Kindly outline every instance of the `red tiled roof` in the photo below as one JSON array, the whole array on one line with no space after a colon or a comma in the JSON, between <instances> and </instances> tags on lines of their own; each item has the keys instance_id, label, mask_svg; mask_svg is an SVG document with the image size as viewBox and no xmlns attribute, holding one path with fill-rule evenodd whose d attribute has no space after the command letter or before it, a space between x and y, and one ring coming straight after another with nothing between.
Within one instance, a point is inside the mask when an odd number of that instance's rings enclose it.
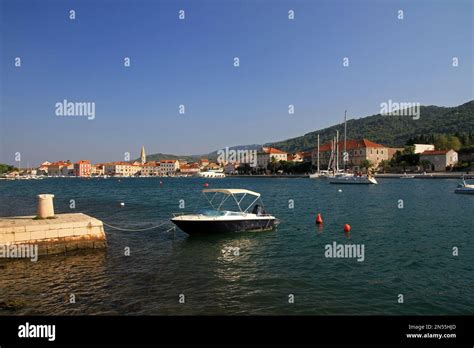
<instances>
[{"instance_id":1,"label":"red tiled roof","mask_svg":"<svg viewBox=\"0 0 474 348\"><path fill-rule=\"evenodd\" d=\"M379 148L383 148L386 147L386 146L379 144L376 143L364 138L365 139L362 139L363 144L364 142L365 147Z\"/></svg>"},{"instance_id":2,"label":"red tiled roof","mask_svg":"<svg viewBox=\"0 0 474 348\"><path fill-rule=\"evenodd\" d=\"M54 162L49 165L50 166L68 166L72 164L71 162L57 161L59 162Z\"/></svg>"},{"instance_id":3,"label":"red tiled roof","mask_svg":"<svg viewBox=\"0 0 474 348\"><path fill-rule=\"evenodd\" d=\"M116 162L110 162L102 164L104 165L133 165L127 162L119 161L118 161Z\"/></svg>"},{"instance_id":4,"label":"red tiled roof","mask_svg":"<svg viewBox=\"0 0 474 348\"><path fill-rule=\"evenodd\" d=\"M450 151L446 150L427 150L420 154L423 155L444 155L448 153Z\"/></svg>"},{"instance_id":5,"label":"red tiled roof","mask_svg":"<svg viewBox=\"0 0 474 348\"><path fill-rule=\"evenodd\" d=\"M371 147L372 148L384 148L385 146L375 143L367 139L361 139L359 140L347 140L346 143L346 149L348 150ZM331 142L323 144L320 148L320 152L330 151L331 149ZM343 141L339 141L339 150L344 149L344 141L342 140Z\"/></svg>"},{"instance_id":6,"label":"red tiled roof","mask_svg":"<svg viewBox=\"0 0 474 348\"><path fill-rule=\"evenodd\" d=\"M270 147L266 147L264 150L264 152L271 154L286 154L286 153L278 149Z\"/></svg>"},{"instance_id":7,"label":"red tiled roof","mask_svg":"<svg viewBox=\"0 0 474 348\"><path fill-rule=\"evenodd\" d=\"M90 164L90 161L86 160L80 160L75 163L77 164Z\"/></svg>"},{"instance_id":8,"label":"red tiled roof","mask_svg":"<svg viewBox=\"0 0 474 348\"><path fill-rule=\"evenodd\" d=\"M147 162L143 165L146 166L159 166L160 164L155 161L150 161L148 162Z\"/></svg>"}]
</instances>

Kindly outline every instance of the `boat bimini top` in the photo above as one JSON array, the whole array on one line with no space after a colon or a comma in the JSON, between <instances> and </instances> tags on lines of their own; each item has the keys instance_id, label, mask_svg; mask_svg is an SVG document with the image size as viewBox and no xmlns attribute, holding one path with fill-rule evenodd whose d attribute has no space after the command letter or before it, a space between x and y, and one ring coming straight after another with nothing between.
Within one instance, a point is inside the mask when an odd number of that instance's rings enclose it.
<instances>
[{"instance_id":1,"label":"boat bimini top","mask_svg":"<svg viewBox=\"0 0 474 348\"><path fill-rule=\"evenodd\" d=\"M229 197L233 198L239 208L240 212L245 213L251 208L251 206L259 200L263 208L263 203L260 198L260 193L245 189L204 189L202 192L208 201L215 210L219 210L227 200ZM245 210L242 210L241 205L242 202L247 195L256 197L248 206ZM224 194L224 195L216 207L216 202L213 202L218 193ZM214 193L210 198L206 195Z\"/></svg>"}]
</instances>

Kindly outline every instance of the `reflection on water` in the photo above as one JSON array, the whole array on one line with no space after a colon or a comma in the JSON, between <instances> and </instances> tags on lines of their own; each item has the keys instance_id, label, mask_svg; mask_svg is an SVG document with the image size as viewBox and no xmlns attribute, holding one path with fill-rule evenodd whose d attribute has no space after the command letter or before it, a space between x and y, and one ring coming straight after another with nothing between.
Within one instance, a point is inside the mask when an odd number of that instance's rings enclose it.
<instances>
[{"instance_id":1,"label":"reflection on water","mask_svg":"<svg viewBox=\"0 0 474 348\"><path fill-rule=\"evenodd\" d=\"M107 276L106 252L102 250L76 251L67 255L60 255L40 256L37 262L23 260L1 261L0 266L1 271L0 286L0 314L18 314L41 315L54 313L59 314L81 314L81 307L70 303L75 298L79 302L87 301L90 306L101 303L107 295L107 287L110 280Z\"/></svg>"}]
</instances>

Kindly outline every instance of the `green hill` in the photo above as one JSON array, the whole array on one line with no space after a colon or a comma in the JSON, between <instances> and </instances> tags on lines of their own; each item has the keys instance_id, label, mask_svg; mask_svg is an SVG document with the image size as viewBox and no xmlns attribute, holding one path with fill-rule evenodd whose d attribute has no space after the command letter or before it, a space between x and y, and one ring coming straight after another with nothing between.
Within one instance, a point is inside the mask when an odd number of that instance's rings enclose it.
<instances>
[{"instance_id":1,"label":"green hill","mask_svg":"<svg viewBox=\"0 0 474 348\"><path fill-rule=\"evenodd\" d=\"M355 139L366 138L372 141L391 147L403 147L409 139L422 135L455 134L470 134L474 133L474 100L456 107L420 106L420 117L417 121L408 116L399 116L375 115L347 121L347 135L348 139ZM330 141L335 135L338 129L343 136L344 125L342 121L340 124L317 131L310 132L302 136L272 143L266 144L288 152L313 149L316 145L317 141L317 135L319 132L321 144Z\"/></svg>"}]
</instances>

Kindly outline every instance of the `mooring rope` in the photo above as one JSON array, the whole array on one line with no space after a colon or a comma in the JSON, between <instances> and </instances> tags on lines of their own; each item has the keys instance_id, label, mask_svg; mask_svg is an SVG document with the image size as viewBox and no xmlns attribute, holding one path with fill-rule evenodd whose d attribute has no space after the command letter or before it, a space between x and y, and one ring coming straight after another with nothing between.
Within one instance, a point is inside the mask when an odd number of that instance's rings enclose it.
<instances>
[{"instance_id":1,"label":"mooring rope","mask_svg":"<svg viewBox=\"0 0 474 348\"><path fill-rule=\"evenodd\" d=\"M172 225L172 227L165 231L164 230L165 233L177 228L168 221L166 221L160 224L154 226L143 228L136 229L124 228L116 226L111 225L105 222L101 219L100 220L103 224L104 225L110 228L121 231L130 232L135 232L146 231L156 229L168 224L168 225ZM112 217L118 213L122 212L123 210L121 210L121 209L117 211L108 216L107 219ZM80 212L82 213L87 215L87 212Z\"/></svg>"},{"instance_id":2,"label":"mooring rope","mask_svg":"<svg viewBox=\"0 0 474 348\"><path fill-rule=\"evenodd\" d=\"M131 229L123 228L111 225L106 223L102 221L103 224L108 227L114 229L122 231L131 232L135 232L151 230L156 229L166 224L169 224L169 222L165 222L161 224L158 225L145 228L137 229ZM167 232L173 229L175 229L175 226L174 226L164 232Z\"/></svg>"}]
</instances>

